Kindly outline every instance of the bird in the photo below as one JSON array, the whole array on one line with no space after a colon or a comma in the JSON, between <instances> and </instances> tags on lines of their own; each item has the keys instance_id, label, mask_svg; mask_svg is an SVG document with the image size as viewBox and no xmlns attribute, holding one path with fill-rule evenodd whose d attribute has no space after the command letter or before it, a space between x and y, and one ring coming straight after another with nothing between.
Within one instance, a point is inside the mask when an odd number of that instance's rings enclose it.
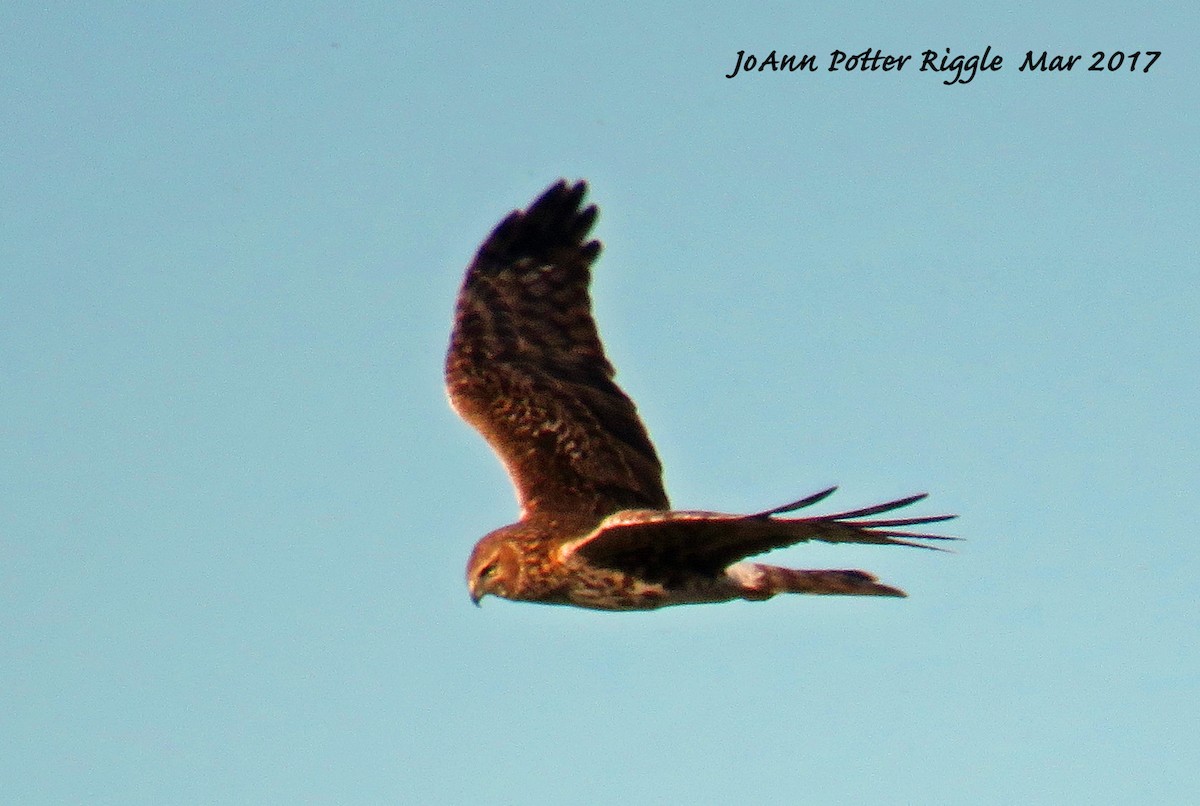
<instances>
[{"instance_id":1,"label":"bird","mask_svg":"<svg viewBox=\"0 0 1200 806\"><path fill-rule=\"evenodd\" d=\"M835 486L781 506L750 514L672 510L664 487L661 461L631 398L617 385L593 317L589 285L602 244L589 237L598 214L596 205L583 205L588 183L559 180L526 207L506 216L483 242L468 267L457 300L443 375L451 407L482 435L506 468L520 506L519 520L482 536L469 556L466 575L470 597L477 606L485 596L606 611L645 611L673 605L764 600L781 593L902 597L907 594L862 570L798 570L749 561L758 554L810 540L935 548L927 542L959 538L905 530L948 520L955 515L877 518L926 498L920 494L832 514L798 517L791 514L822 501L835 491Z\"/></svg>"}]
</instances>

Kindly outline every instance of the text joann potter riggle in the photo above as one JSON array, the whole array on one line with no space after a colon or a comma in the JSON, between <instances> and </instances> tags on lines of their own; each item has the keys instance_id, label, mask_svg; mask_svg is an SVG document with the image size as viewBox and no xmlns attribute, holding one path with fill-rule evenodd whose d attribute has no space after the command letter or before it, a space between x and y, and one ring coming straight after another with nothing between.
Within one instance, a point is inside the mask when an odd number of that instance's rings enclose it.
<instances>
[{"instance_id":1,"label":"text joann potter riggle","mask_svg":"<svg viewBox=\"0 0 1200 806\"><path fill-rule=\"evenodd\" d=\"M988 46L980 53L968 55L954 52L948 47L942 52L930 49L920 53L919 68L907 72L931 72L942 76L944 85L968 84L980 73L1001 71L1005 63L1004 57ZM767 72L818 72L820 68L816 54L782 53L773 49L764 57L740 49L736 55L732 71L725 74L725 78ZM868 49L855 53L834 49L822 63L827 65L825 72L864 73L869 72L902 72L913 58L913 54L884 54L881 49ZM1159 51L1093 51L1088 61L1087 72L1134 72L1147 73L1163 53ZM1063 54L1030 50L1025 52L1018 68L1018 72L1039 73L1060 73L1072 71L1084 58L1084 54Z\"/></svg>"}]
</instances>

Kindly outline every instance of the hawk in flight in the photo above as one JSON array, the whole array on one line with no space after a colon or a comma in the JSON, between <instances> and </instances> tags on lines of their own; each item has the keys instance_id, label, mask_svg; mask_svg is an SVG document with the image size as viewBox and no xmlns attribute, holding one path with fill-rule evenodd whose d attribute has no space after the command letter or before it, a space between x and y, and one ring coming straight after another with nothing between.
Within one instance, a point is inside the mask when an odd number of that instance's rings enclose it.
<instances>
[{"instance_id":1,"label":"hawk in flight","mask_svg":"<svg viewBox=\"0 0 1200 806\"><path fill-rule=\"evenodd\" d=\"M466 274L458 299L444 372L453 408L486 439L508 470L521 508L521 520L485 535L474 548L467 567L467 584L474 603L489 594L516 600L608 610L643 610L678 604L767 599L779 593L905 596L861 570L796 570L742 560L770 550L808 541L925 546L911 541L953 539L903 529L948 520L952 515L873 518L924 499L924 494L830 515L783 517L830 496L834 487L779 507L747 515L671 510L663 484L661 463L631 400L613 381L615 371L604 352L591 311L589 274L602 246L587 238L598 213L595 205L582 206L587 184L559 182L549 188L525 210L512 212L484 241Z\"/></svg>"}]
</instances>

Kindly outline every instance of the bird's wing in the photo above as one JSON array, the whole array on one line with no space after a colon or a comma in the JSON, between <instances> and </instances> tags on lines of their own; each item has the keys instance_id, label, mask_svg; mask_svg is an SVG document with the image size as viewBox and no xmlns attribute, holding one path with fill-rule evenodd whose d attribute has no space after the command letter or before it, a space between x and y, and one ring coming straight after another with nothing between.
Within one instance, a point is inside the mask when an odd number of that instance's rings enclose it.
<instances>
[{"instance_id":1,"label":"bird's wing","mask_svg":"<svg viewBox=\"0 0 1200 806\"><path fill-rule=\"evenodd\" d=\"M629 510L605 518L592 533L562 546L563 554L574 552L596 564L634 571L651 578L666 578L681 570L714 573L741 559L771 550L811 540L835 543L862 543L936 548L912 541L951 540L958 538L909 531L904 528L950 520L954 515L943 515L880 519L871 517L892 511L924 499L925 495L911 496L874 506L839 513L803 518L785 518L776 516L817 502L833 492L833 488L793 503L751 515L733 515L709 512Z\"/></svg>"},{"instance_id":2,"label":"bird's wing","mask_svg":"<svg viewBox=\"0 0 1200 806\"><path fill-rule=\"evenodd\" d=\"M445 370L448 395L455 410L483 435L505 465L524 513L587 513L599 517L627 508L668 508L660 461L631 400L613 381L614 371L604 352L592 314L589 292L590 268L601 250L600 243L586 239L598 212L594 205L581 208L587 183L556 182L524 211L516 211L503 220L483 243L467 272L458 300Z\"/></svg>"}]
</instances>

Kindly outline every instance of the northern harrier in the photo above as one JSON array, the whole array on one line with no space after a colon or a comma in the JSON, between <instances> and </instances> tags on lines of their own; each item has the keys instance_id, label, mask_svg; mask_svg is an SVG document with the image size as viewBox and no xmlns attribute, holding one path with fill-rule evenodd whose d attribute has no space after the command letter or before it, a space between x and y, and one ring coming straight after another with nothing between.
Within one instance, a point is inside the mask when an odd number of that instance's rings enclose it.
<instances>
[{"instance_id":1,"label":"northern harrier","mask_svg":"<svg viewBox=\"0 0 1200 806\"><path fill-rule=\"evenodd\" d=\"M602 249L596 240L586 240L597 214L596 206L581 207L587 184L559 181L529 206L506 217L480 247L460 291L445 369L448 393L455 411L482 434L506 467L521 505L521 520L483 536L468 559L467 582L473 602L490 593L509 599L609 610L643 610L678 604L765 599L779 593L905 596L901 590L879 583L873 575L859 570L795 570L740 560L804 541L922 546L908 541L952 539L896 529L948 520L952 515L870 519L921 500L924 494L836 514L801 518L780 516L819 502L835 490L831 488L786 505L749 515L670 510L658 456L630 398L613 382L614 370L604 352L592 315L589 293L590 268Z\"/></svg>"}]
</instances>

